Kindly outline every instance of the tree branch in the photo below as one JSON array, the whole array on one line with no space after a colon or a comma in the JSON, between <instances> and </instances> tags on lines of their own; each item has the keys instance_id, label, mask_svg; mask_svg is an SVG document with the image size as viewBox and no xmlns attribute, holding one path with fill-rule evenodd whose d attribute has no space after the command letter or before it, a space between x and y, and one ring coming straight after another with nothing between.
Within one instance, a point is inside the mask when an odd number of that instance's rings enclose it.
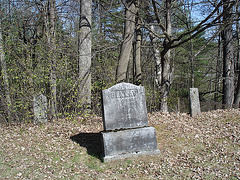
<instances>
[{"instance_id":1,"label":"tree branch","mask_svg":"<svg viewBox=\"0 0 240 180\"><path fill-rule=\"evenodd\" d=\"M213 15L220 7L222 4L222 0L216 7L212 13L211 12L209 16L208 16L202 21L192 30L182 34L177 38L173 39L173 43L174 41L178 41L180 40L187 35L192 33L196 31L202 27L204 23L208 21Z\"/></svg>"},{"instance_id":2,"label":"tree branch","mask_svg":"<svg viewBox=\"0 0 240 180\"><path fill-rule=\"evenodd\" d=\"M223 12L218 16L213 20L213 21L209 23L204 25L204 24L208 19L209 21L210 15L198 25L191 31L185 32L187 33L182 34L177 38L173 40L173 42L175 41L179 41L184 37L187 35L192 33L195 32L194 34L190 36L186 39L178 43L171 46L170 48L173 48L178 47L178 46L183 44L191 39L192 39L202 32L210 27L215 26L217 21L223 16L224 12ZM235 3L235 0L234 3L233 1L229 7L229 9L232 8ZM212 15L216 12L217 8L215 8L215 10L210 14ZM221 1L218 5L217 7L219 8L220 7L219 4L221 3Z\"/></svg>"},{"instance_id":3,"label":"tree branch","mask_svg":"<svg viewBox=\"0 0 240 180\"><path fill-rule=\"evenodd\" d=\"M168 40L169 41L171 41L171 38L167 32L166 29L161 23L157 9L156 3L155 0L152 0L153 7L154 9L154 13L159 26L160 26L161 30L162 28L163 33Z\"/></svg>"}]
</instances>

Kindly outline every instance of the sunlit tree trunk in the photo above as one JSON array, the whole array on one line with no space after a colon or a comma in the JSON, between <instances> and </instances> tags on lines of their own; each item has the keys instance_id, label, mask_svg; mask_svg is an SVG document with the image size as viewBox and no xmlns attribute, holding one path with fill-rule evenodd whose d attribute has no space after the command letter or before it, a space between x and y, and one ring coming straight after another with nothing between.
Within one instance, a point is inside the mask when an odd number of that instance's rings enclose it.
<instances>
[{"instance_id":1,"label":"sunlit tree trunk","mask_svg":"<svg viewBox=\"0 0 240 180\"><path fill-rule=\"evenodd\" d=\"M130 55L132 47L132 42L134 37L135 19L136 13L136 9L135 0L127 0L126 2L126 6L125 19L126 17L125 24L123 41L121 46L121 50L119 59L119 63L117 68L116 77L116 81L119 82L125 81L127 73L128 63L129 63Z\"/></svg>"},{"instance_id":2,"label":"sunlit tree trunk","mask_svg":"<svg viewBox=\"0 0 240 180\"><path fill-rule=\"evenodd\" d=\"M91 13L92 1L90 0L80 0L80 20L79 41L79 45L78 49L79 57L79 86L80 95L79 99L81 107L85 110L86 110L90 111L91 105Z\"/></svg>"},{"instance_id":3,"label":"sunlit tree trunk","mask_svg":"<svg viewBox=\"0 0 240 180\"><path fill-rule=\"evenodd\" d=\"M167 47L169 43L169 41L166 37L164 45L165 46L163 51L161 53L162 71L162 80L160 89L161 93L161 103L160 110L163 112L168 112L168 108L167 101L170 90L171 83L172 79L172 72L170 65L171 59L171 52L170 48ZM166 5L165 3L166 9L165 21L166 27L166 31L169 37L170 35L171 37L171 0L166 0Z\"/></svg>"},{"instance_id":4,"label":"sunlit tree trunk","mask_svg":"<svg viewBox=\"0 0 240 180\"><path fill-rule=\"evenodd\" d=\"M56 53L55 26L55 0L48 0L45 10L47 15L45 17L45 26L47 38L47 40L49 48L48 59L50 62L50 96L51 114L53 118L57 118L57 93L56 74Z\"/></svg>"},{"instance_id":5,"label":"sunlit tree trunk","mask_svg":"<svg viewBox=\"0 0 240 180\"><path fill-rule=\"evenodd\" d=\"M152 45L153 55L155 66L155 79L157 86L161 87L160 86L162 81L161 77L162 79L162 72L161 57L160 52L157 46L157 39L154 35L153 33L152 33L150 33L150 36ZM155 30L154 31L154 26L151 26L150 28L152 32L154 32Z\"/></svg>"},{"instance_id":6,"label":"sunlit tree trunk","mask_svg":"<svg viewBox=\"0 0 240 180\"><path fill-rule=\"evenodd\" d=\"M7 69L6 61L5 56L3 45L2 28L1 23L1 19L0 21L0 53L1 67L1 71L3 79L3 84L5 95L5 109L7 110L8 118L8 122L11 123L12 119L12 114L11 116L12 111L11 113L12 104L10 96L10 91L8 78Z\"/></svg>"},{"instance_id":7,"label":"sunlit tree trunk","mask_svg":"<svg viewBox=\"0 0 240 180\"><path fill-rule=\"evenodd\" d=\"M51 79L50 83L51 89L52 112L55 117L56 117L57 113L57 92L56 75L56 38L55 40L56 36L55 31L56 31L55 26L55 0L50 0L50 36L50 43L51 61Z\"/></svg>"},{"instance_id":8,"label":"sunlit tree trunk","mask_svg":"<svg viewBox=\"0 0 240 180\"><path fill-rule=\"evenodd\" d=\"M224 30L222 31L223 51L223 104L225 108L232 108L234 96L234 56L233 45L232 40L233 42L233 37L231 19L231 9L229 9L230 4L230 0L224 0L223 13L224 13L223 18L223 22L225 26Z\"/></svg>"}]
</instances>

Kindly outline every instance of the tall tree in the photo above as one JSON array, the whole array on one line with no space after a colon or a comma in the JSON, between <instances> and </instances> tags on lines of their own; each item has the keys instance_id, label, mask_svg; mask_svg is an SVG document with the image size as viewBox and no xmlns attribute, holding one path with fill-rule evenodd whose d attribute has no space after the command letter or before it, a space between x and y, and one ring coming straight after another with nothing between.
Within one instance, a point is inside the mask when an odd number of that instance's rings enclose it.
<instances>
[{"instance_id":1,"label":"tall tree","mask_svg":"<svg viewBox=\"0 0 240 180\"><path fill-rule=\"evenodd\" d=\"M169 93L172 80L172 71L170 63L171 61L171 51L168 45L170 43L170 39L166 37L164 41L164 49L161 53L162 68L161 89L160 88L161 96L161 111L166 112L168 112L167 98ZM170 0L166 0L165 4L166 8L165 21L166 32L169 37L171 37L172 30L171 15L171 5L172 1Z\"/></svg>"},{"instance_id":2,"label":"tall tree","mask_svg":"<svg viewBox=\"0 0 240 180\"><path fill-rule=\"evenodd\" d=\"M155 30L153 25L151 25L150 30L150 36L152 48L154 61L155 65L155 80L157 85L160 86L160 84L162 76L161 77L162 71L161 58L159 48L157 46L157 38L152 32L156 31Z\"/></svg>"},{"instance_id":3,"label":"tall tree","mask_svg":"<svg viewBox=\"0 0 240 180\"><path fill-rule=\"evenodd\" d=\"M139 13L139 0L137 0L136 7L137 8L136 13L136 24L135 37L136 37L134 45L134 68L133 66L134 72L133 76L134 80L134 84L140 85L141 83L141 46L142 34L140 22Z\"/></svg>"},{"instance_id":4,"label":"tall tree","mask_svg":"<svg viewBox=\"0 0 240 180\"><path fill-rule=\"evenodd\" d=\"M57 80L56 73L56 57L57 59L56 52L57 54L56 47L56 26L55 22L56 18L55 11L55 0L48 0L46 9L47 13L47 15L49 15L46 20L46 31L49 49L49 53L48 56L50 63L50 78L51 104L51 112L53 117L56 118L57 114L57 85L56 78Z\"/></svg>"},{"instance_id":5,"label":"tall tree","mask_svg":"<svg viewBox=\"0 0 240 180\"><path fill-rule=\"evenodd\" d=\"M91 22L92 4L92 0L80 0L80 11L79 42L79 47L78 51L79 55L79 84L80 96L79 98L80 104L84 110L90 110L91 104L91 43Z\"/></svg>"},{"instance_id":6,"label":"tall tree","mask_svg":"<svg viewBox=\"0 0 240 180\"><path fill-rule=\"evenodd\" d=\"M233 104L234 96L234 56L233 41L232 22L232 8L230 8L232 3L234 3L230 0L223 0L223 23L225 27L223 31L222 31L223 51L223 105L227 108L231 108Z\"/></svg>"},{"instance_id":7,"label":"tall tree","mask_svg":"<svg viewBox=\"0 0 240 180\"><path fill-rule=\"evenodd\" d=\"M237 46L237 50L236 65L236 69L235 74L236 72L237 81L235 90L234 99L234 107L237 108L239 107L240 99L240 27L239 29L240 24L239 23L240 19L240 15L239 11L240 7L239 5L239 1L237 1L235 11L239 13L237 13L236 30Z\"/></svg>"},{"instance_id":8,"label":"tall tree","mask_svg":"<svg viewBox=\"0 0 240 180\"><path fill-rule=\"evenodd\" d=\"M135 23L136 13L136 1L134 0L126 0L125 7L126 8L125 13L125 18L124 34L123 41L121 45L121 49L120 53L119 62L117 69L116 76L116 81L119 82L126 80L127 70L129 60L132 47L132 43L134 36Z\"/></svg>"},{"instance_id":9,"label":"tall tree","mask_svg":"<svg viewBox=\"0 0 240 180\"><path fill-rule=\"evenodd\" d=\"M7 68L5 54L3 44L3 39L2 32L3 30L1 20L2 22L2 18L0 18L0 56L1 68L1 72L3 79L4 88L5 96L4 105L5 103L5 108L7 112L8 116L8 122L11 123L12 119L12 114L11 116L12 110L12 102L10 96L9 80L8 79ZM1 10L1 6L0 4L0 8Z\"/></svg>"}]
</instances>

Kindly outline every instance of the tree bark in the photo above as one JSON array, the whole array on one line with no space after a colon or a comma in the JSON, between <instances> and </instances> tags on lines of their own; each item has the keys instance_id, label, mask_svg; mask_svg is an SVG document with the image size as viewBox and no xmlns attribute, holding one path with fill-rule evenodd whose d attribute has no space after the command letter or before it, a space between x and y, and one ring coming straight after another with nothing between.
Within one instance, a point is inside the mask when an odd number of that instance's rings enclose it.
<instances>
[{"instance_id":1,"label":"tree bark","mask_svg":"<svg viewBox=\"0 0 240 180\"><path fill-rule=\"evenodd\" d=\"M79 46L78 52L79 54L79 76L80 82L79 87L80 95L79 99L81 107L84 110L90 111L91 105L91 17L92 9L91 11L92 4L92 0L80 0L80 15Z\"/></svg>"},{"instance_id":2,"label":"tree bark","mask_svg":"<svg viewBox=\"0 0 240 180\"><path fill-rule=\"evenodd\" d=\"M153 33L150 33L150 35L152 46L153 54L155 65L155 80L158 87L160 87L162 80L162 72L161 57L159 49L156 47L157 41L156 43L157 38L155 37ZM150 27L152 32L154 32L154 27L153 25Z\"/></svg>"},{"instance_id":3,"label":"tree bark","mask_svg":"<svg viewBox=\"0 0 240 180\"><path fill-rule=\"evenodd\" d=\"M217 62L216 66L215 81L215 87L214 102L215 102L214 109L217 109L217 104L219 95L221 78L222 73L221 72L223 68L222 67L222 49L221 44L222 46L221 39L221 34L219 34L218 37L218 45L217 49L218 47Z\"/></svg>"},{"instance_id":4,"label":"tree bark","mask_svg":"<svg viewBox=\"0 0 240 180\"><path fill-rule=\"evenodd\" d=\"M239 26L239 20L240 14L238 13L238 17L236 23L236 29L237 45L237 50L236 67L236 71L235 71L237 79L237 84L235 90L234 101L233 105L234 103L234 108L238 108L239 107L240 99L240 41L239 37L240 39L239 32L240 34L239 29L240 29ZM238 0L236 8L236 12L240 12L239 11L239 2Z\"/></svg>"},{"instance_id":5,"label":"tree bark","mask_svg":"<svg viewBox=\"0 0 240 180\"><path fill-rule=\"evenodd\" d=\"M136 27L136 38L135 47L134 54L135 52L134 65L134 84L139 85L141 84L141 46L142 34L139 23L138 22L139 19L137 18L136 22L138 23Z\"/></svg>"},{"instance_id":6,"label":"tree bark","mask_svg":"<svg viewBox=\"0 0 240 180\"><path fill-rule=\"evenodd\" d=\"M116 74L116 80L117 82L121 82L126 80L127 70L129 60L132 47L132 43L134 35L135 22L136 10L135 0L127 0L126 3L126 9L125 14L126 18L125 23L124 34L123 41L121 46L121 50L120 54L119 61Z\"/></svg>"},{"instance_id":7,"label":"tree bark","mask_svg":"<svg viewBox=\"0 0 240 180\"><path fill-rule=\"evenodd\" d=\"M225 26L224 30L222 31L223 51L223 104L224 108L228 108L226 109L232 108L234 96L234 59L233 42L232 44L233 36L232 32L231 15L231 9L229 8L230 4L230 0L224 0L223 13L224 13L223 18L223 22Z\"/></svg>"},{"instance_id":8,"label":"tree bark","mask_svg":"<svg viewBox=\"0 0 240 180\"><path fill-rule=\"evenodd\" d=\"M55 30L56 32L55 25L55 0L50 0L49 5L49 36L48 38L50 50L50 60L51 64L50 77L50 81L51 99L51 104L52 114L55 119L57 116L57 93L56 74L56 37Z\"/></svg>"},{"instance_id":9,"label":"tree bark","mask_svg":"<svg viewBox=\"0 0 240 180\"><path fill-rule=\"evenodd\" d=\"M161 89L160 87L161 97L161 103L160 110L163 112L168 112L168 108L167 101L170 90L171 83L172 79L172 74L170 66L171 51L169 46L168 48L169 41L168 38L165 38L164 46L164 50L161 52L162 76ZM165 21L166 27L166 32L169 37L171 36L171 0L166 0L166 5L165 3L166 9Z\"/></svg>"},{"instance_id":10,"label":"tree bark","mask_svg":"<svg viewBox=\"0 0 240 180\"><path fill-rule=\"evenodd\" d=\"M193 47L193 43L191 38L190 43L191 47L190 52L191 68L191 88L195 88L194 87L195 82L194 84L195 77L194 72L194 60Z\"/></svg>"},{"instance_id":11,"label":"tree bark","mask_svg":"<svg viewBox=\"0 0 240 180\"><path fill-rule=\"evenodd\" d=\"M6 62L4 50L3 45L2 28L1 23L1 19L0 22L0 55L1 67L3 80L3 84L5 93L5 105L6 103L5 107L7 111L8 117L8 123L11 123L12 119L12 114L11 116L12 110L11 111L12 107L12 104L10 96L10 91L8 78Z\"/></svg>"}]
</instances>

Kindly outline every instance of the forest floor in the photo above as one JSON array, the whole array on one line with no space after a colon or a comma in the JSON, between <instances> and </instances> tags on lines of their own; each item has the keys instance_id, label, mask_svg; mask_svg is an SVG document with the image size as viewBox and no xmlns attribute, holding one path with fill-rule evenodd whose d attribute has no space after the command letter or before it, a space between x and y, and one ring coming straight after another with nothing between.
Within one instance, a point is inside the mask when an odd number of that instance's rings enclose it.
<instances>
[{"instance_id":1,"label":"forest floor","mask_svg":"<svg viewBox=\"0 0 240 180\"><path fill-rule=\"evenodd\" d=\"M103 130L101 118L95 116L86 118L82 118L71 120L64 119L39 125L28 124L14 125L8 126L0 125L0 179L137 179L236 179L240 179L240 109L234 110L219 110L203 113L199 116L193 118L186 114L173 114L153 113L148 115L149 125L156 128L157 134L158 147L161 152L159 155L151 156L142 156L135 158L131 158L109 162L101 162L99 155L101 153L99 141L99 132Z\"/></svg>"}]
</instances>

